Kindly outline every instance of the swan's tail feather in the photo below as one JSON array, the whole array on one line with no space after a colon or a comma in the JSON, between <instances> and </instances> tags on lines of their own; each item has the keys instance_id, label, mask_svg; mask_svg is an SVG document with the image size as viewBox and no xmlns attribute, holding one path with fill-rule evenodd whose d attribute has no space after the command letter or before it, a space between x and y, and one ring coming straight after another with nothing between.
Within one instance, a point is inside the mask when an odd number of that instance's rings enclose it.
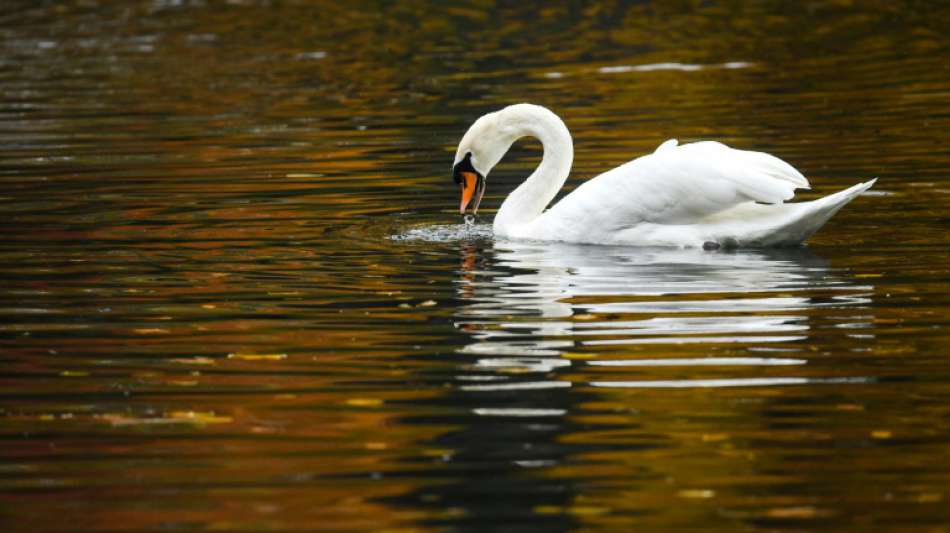
<instances>
[{"instance_id":1,"label":"swan's tail feather","mask_svg":"<svg viewBox=\"0 0 950 533\"><path fill-rule=\"evenodd\" d=\"M786 204L782 206L789 209L788 215L779 226L758 244L771 246L794 245L802 243L818 230L835 214L844 206L874 185L878 178L876 178L822 198L809 202Z\"/></svg>"}]
</instances>

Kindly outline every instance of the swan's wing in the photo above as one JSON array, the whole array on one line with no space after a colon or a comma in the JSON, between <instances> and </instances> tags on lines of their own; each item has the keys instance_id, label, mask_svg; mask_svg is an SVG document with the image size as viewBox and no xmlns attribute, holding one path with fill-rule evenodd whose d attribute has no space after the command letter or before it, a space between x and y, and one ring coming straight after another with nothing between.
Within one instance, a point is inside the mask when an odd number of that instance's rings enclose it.
<instances>
[{"instance_id":1,"label":"swan's wing","mask_svg":"<svg viewBox=\"0 0 950 533\"><path fill-rule=\"evenodd\" d=\"M669 139L658 146L654 153L659 153L676 148L678 145L678 139Z\"/></svg>"},{"instance_id":2,"label":"swan's wing","mask_svg":"<svg viewBox=\"0 0 950 533\"><path fill-rule=\"evenodd\" d=\"M717 142L699 142L679 146L672 140L664 143L653 153L636 159L587 181L541 216L545 223L566 227L588 227L598 231L615 231L641 223L664 224L690 224L745 202L780 203L793 197L796 188L809 188L808 180L789 164L774 156L760 152L736 150Z\"/></svg>"}]
</instances>

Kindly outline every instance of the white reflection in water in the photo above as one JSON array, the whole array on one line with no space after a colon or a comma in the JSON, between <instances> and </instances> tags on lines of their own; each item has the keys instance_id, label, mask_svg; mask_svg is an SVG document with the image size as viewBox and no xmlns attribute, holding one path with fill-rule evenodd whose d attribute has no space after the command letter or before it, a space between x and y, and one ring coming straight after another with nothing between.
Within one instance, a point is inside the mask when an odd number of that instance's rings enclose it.
<instances>
[{"instance_id":1,"label":"white reflection in water","mask_svg":"<svg viewBox=\"0 0 950 533\"><path fill-rule=\"evenodd\" d=\"M783 366L800 365L808 362L804 359L779 358L740 357L709 357L705 358L681 358L659 359L613 360L590 361L586 364L593 366L635 367L640 366L744 366L748 365L757 366Z\"/></svg>"},{"instance_id":2,"label":"white reflection in water","mask_svg":"<svg viewBox=\"0 0 950 533\"><path fill-rule=\"evenodd\" d=\"M831 271L825 261L804 249L761 251L709 252L698 250L621 248L543 243L498 242L487 254L475 245L465 245L458 293L462 303L457 313L457 326L470 335L471 342L459 350L476 358L467 368L465 390L489 391L568 387L572 382L563 380L538 381L538 374L562 373L572 366L631 368L636 367L695 367L802 366L808 360L794 357L686 357L597 360L596 354L577 358L586 348L632 345L747 344L748 351L800 352L794 343L809 338L809 312L824 307L845 309L837 319L851 328L860 328L872 319L865 308L874 287L852 283L845 273ZM705 387L790 385L817 382L805 377L634 381L597 381L589 384L601 387ZM497 379L475 384L472 376L489 372ZM840 377L823 381L841 383Z\"/></svg>"},{"instance_id":3,"label":"white reflection in water","mask_svg":"<svg viewBox=\"0 0 950 533\"><path fill-rule=\"evenodd\" d=\"M762 386L780 386L822 383L829 384L854 383L866 383L870 379L859 377L835 378L776 377L778 378L753 378L719 379L671 380L639 381L610 381L591 382L590 385L598 387L643 388L708 388Z\"/></svg>"},{"instance_id":4,"label":"white reflection in water","mask_svg":"<svg viewBox=\"0 0 950 533\"><path fill-rule=\"evenodd\" d=\"M561 416L567 413L564 409L538 409L516 408L477 408L473 410L477 415L488 416L523 417L553 416Z\"/></svg>"}]
</instances>

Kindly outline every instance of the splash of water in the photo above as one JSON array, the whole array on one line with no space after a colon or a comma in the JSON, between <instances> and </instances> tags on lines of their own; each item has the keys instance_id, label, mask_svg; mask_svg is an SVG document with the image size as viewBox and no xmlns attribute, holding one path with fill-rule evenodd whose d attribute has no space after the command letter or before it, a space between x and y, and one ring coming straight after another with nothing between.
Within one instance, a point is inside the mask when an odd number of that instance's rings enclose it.
<instances>
[{"instance_id":1,"label":"splash of water","mask_svg":"<svg viewBox=\"0 0 950 533\"><path fill-rule=\"evenodd\" d=\"M484 239L489 239L493 236L491 224L478 224L474 215L466 214L462 224L434 225L422 225L406 229L392 236L392 240L403 241L417 241L440 242L466 241Z\"/></svg>"}]
</instances>

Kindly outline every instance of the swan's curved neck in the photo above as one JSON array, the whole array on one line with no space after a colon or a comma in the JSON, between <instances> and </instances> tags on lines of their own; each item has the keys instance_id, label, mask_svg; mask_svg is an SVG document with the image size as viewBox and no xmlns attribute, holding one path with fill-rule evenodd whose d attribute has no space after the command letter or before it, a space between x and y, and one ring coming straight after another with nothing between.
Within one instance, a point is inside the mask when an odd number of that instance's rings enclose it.
<instances>
[{"instance_id":1,"label":"swan's curved neck","mask_svg":"<svg viewBox=\"0 0 950 533\"><path fill-rule=\"evenodd\" d=\"M561 188L569 175L573 159L573 143L569 132L563 121L552 112L540 106L526 105L515 105L502 111L499 120L509 126L515 139L527 136L538 138L543 146L543 157L541 163L529 177L506 198L495 217L493 225L496 234L511 235L518 227L529 223L539 216Z\"/></svg>"}]
</instances>

